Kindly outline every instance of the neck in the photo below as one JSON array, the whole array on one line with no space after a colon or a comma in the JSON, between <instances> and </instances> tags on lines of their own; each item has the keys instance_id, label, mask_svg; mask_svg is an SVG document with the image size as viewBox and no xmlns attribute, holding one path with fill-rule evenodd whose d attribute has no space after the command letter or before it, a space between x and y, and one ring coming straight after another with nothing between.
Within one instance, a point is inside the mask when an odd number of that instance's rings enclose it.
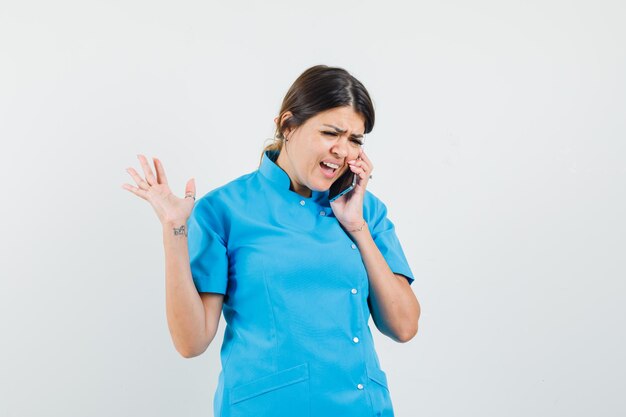
<instances>
[{"instance_id":1,"label":"neck","mask_svg":"<svg viewBox=\"0 0 626 417\"><path fill-rule=\"evenodd\" d=\"M281 151L276 161L277 165L286 172L290 180L290 190L294 191L298 194L306 198L310 198L312 194L311 190L307 187L294 181L295 175L292 164L291 164L289 159L285 151Z\"/></svg>"}]
</instances>

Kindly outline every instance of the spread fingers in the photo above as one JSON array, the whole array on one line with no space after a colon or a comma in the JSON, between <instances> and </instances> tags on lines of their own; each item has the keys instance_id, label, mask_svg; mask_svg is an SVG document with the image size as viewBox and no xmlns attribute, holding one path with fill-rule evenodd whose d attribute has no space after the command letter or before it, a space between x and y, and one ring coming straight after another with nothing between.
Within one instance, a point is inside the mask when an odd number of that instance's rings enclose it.
<instances>
[{"instance_id":1,"label":"spread fingers","mask_svg":"<svg viewBox=\"0 0 626 417\"><path fill-rule=\"evenodd\" d=\"M131 176L140 189L144 190L148 190L150 188L150 184L140 177L134 168L127 168L127 171Z\"/></svg>"},{"instance_id":2,"label":"spread fingers","mask_svg":"<svg viewBox=\"0 0 626 417\"><path fill-rule=\"evenodd\" d=\"M158 183L156 178L150 167L146 158L144 155L139 154L137 156L140 162L145 175L146 181L147 181L149 185L155 185Z\"/></svg>"},{"instance_id":3,"label":"spread fingers","mask_svg":"<svg viewBox=\"0 0 626 417\"><path fill-rule=\"evenodd\" d=\"M131 192L136 195L145 200L147 200L147 195L146 191L140 188L133 186L129 184L123 184L122 187L123 188Z\"/></svg>"}]
</instances>

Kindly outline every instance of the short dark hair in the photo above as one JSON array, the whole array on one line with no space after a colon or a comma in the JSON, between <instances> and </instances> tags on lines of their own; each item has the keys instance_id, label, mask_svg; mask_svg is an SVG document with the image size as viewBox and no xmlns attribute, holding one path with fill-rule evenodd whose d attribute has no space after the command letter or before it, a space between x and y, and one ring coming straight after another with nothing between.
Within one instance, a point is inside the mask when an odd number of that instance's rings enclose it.
<instances>
[{"instance_id":1,"label":"short dark hair","mask_svg":"<svg viewBox=\"0 0 626 417\"><path fill-rule=\"evenodd\" d=\"M293 83L284 97L277 120L274 141L269 145L265 147L261 156L261 161L265 152L269 150L282 150L284 137L283 132L288 129L296 128L304 124L307 120L321 112L343 106L350 106L364 118L365 130L366 135L372 131L375 119L374 106L367 90L362 83L343 68L317 65L306 69ZM286 111L291 112L292 116L282 121L282 117Z\"/></svg>"}]
</instances>

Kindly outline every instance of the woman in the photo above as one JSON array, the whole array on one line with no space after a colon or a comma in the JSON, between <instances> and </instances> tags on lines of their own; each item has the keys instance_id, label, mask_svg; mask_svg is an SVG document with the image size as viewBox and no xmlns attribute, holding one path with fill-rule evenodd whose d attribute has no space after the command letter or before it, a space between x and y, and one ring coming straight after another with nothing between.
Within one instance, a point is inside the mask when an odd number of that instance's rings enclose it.
<instances>
[{"instance_id":1,"label":"woman","mask_svg":"<svg viewBox=\"0 0 626 417\"><path fill-rule=\"evenodd\" d=\"M222 310L227 324L221 349L222 369L214 399L214 416L256 416L394 416L385 372L381 370L368 323L370 312L377 329L394 340L405 343L417 333L420 306L410 287L413 277L384 204L366 189L374 166L362 148L364 135L372 131L375 111L366 88L345 70L321 65L307 69L293 84L284 99L276 124L276 141L263 150L260 168L206 194L195 203L195 185L192 179L186 185L185 198L178 198L170 192L162 163L154 158L156 177L144 156L138 156L146 179L131 168L127 169L138 187L127 184L123 187L151 203L163 226L166 266L166 303L168 324L176 349L187 359L203 353L215 336ZM348 170L358 176L354 189L329 203L329 187Z\"/></svg>"}]
</instances>

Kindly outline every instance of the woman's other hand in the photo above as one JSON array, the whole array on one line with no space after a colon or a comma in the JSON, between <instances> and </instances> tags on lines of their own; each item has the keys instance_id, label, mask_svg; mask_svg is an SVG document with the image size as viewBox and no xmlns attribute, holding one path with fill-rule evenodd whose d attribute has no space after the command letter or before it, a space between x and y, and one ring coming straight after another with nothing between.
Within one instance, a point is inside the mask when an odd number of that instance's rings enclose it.
<instances>
[{"instance_id":1,"label":"woman's other hand","mask_svg":"<svg viewBox=\"0 0 626 417\"><path fill-rule=\"evenodd\" d=\"M123 184L122 188L127 190L150 203L155 211L162 225L181 224L185 224L190 215L194 205L196 191L195 186L195 182L193 178L186 183L184 198L180 198L174 195L169 187L163 166L160 160L153 158L156 174L156 178L144 154L142 155L137 155L146 178L141 177L133 167L126 168L128 172L137 185L137 187L129 184Z\"/></svg>"},{"instance_id":2,"label":"woman's other hand","mask_svg":"<svg viewBox=\"0 0 626 417\"><path fill-rule=\"evenodd\" d=\"M359 156L356 160L348 161L349 168L353 173L357 174L357 181L354 189L330 203L332 209L335 216L342 225L349 230L357 229L363 224L363 204L366 187L373 169L373 165L365 153L361 148Z\"/></svg>"}]
</instances>

